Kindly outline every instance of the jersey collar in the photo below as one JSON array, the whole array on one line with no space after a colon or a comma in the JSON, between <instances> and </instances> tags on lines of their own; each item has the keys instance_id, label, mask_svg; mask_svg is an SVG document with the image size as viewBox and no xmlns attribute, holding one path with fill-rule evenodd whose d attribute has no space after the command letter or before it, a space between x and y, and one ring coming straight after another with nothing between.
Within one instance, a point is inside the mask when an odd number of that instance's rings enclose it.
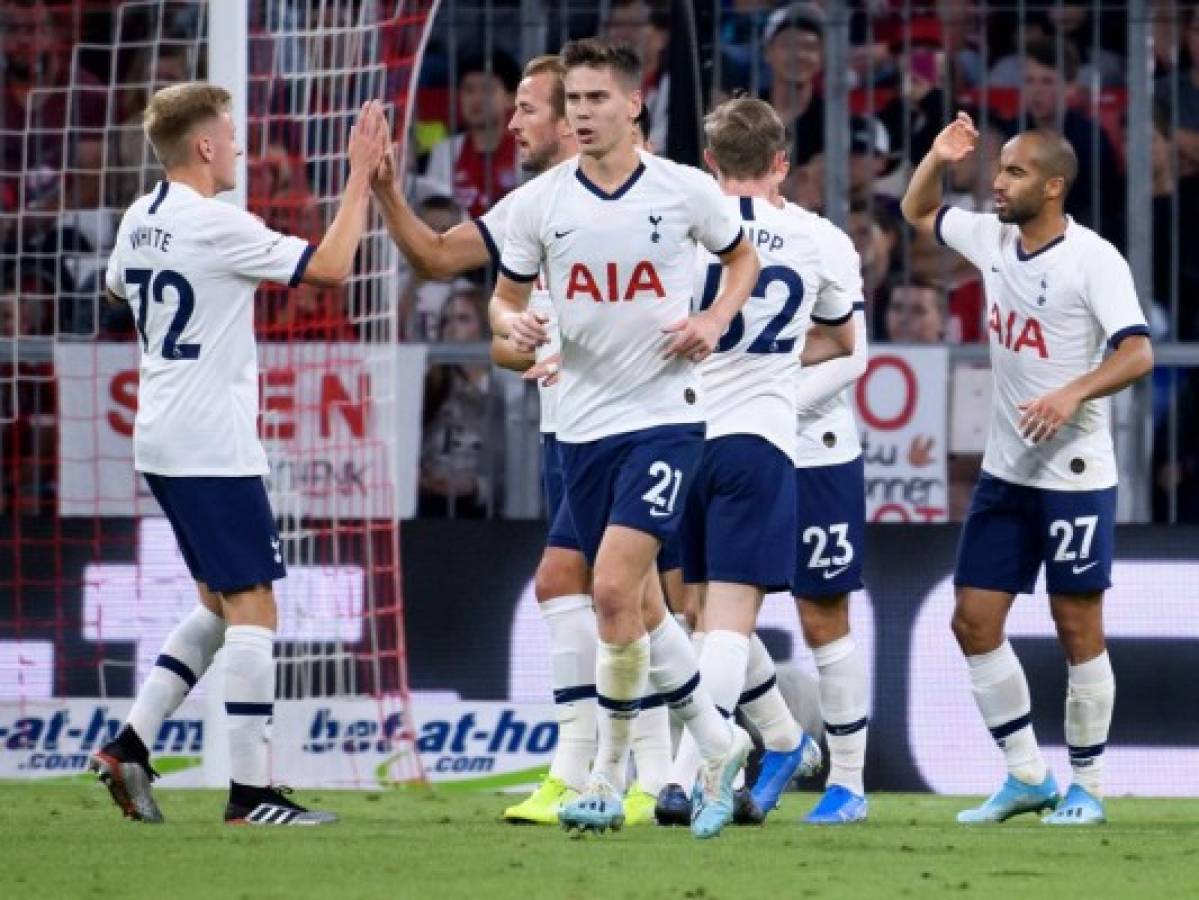
<instances>
[{"instance_id":1,"label":"jersey collar","mask_svg":"<svg viewBox=\"0 0 1199 900\"><path fill-rule=\"evenodd\" d=\"M1073 222L1071 216L1066 216L1066 228L1061 235L1047 243L1042 247L1030 254L1023 251L1019 232L1017 229L1016 239L1014 243L1017 259L1021 262L1025 262L1043 254L1058 245L1062 243L1065 239Z\"/></svg>"},{"instance_id":2,"label":"jersey collar","mask_svg":"<svg viewBox=\"0 0 1199 900\"><path fill-rule=\"evenodd\" d=\"M576 168L576 177L581 184L601 200L610 201L620 199L631 189L645 171L646 167L644 161L639 161L638 166L621 186L611 193L606 192L587 177L580 166Z\"/></svg>"}]
</instances>

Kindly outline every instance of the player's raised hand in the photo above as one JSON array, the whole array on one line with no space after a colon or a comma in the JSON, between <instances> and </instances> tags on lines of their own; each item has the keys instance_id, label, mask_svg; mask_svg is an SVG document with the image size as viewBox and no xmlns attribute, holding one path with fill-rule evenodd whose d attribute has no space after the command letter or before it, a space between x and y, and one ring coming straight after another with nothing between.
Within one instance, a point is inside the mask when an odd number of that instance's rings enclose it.
<instances>
[{"instance_id":1,"label":"player's raised hand","mask_svg":"<svg viewBox=\"0 0 1199 900\"><path fill-rule=\"evenodd\" d=\"M387 123L382 111L382 104L376 99L363 104L357 120L351 130L347 150L351 173L373 174L389 144L387 137Z\"/></svg>"},{"instance_id":2,"label":"player's raised hand","mask_svg":"<svg viewBox=\"0 0 1199 900\"><path fill-rule=\"evenodd\" d=\"M372 173L372 188L377 192L389 189L396 182L395 146L389 146L382 156L379 164Z\"/></svg>"},{"instance_id":3,"label":"player's raised hand","mask_svg":"<svg viewBox=\"0 0 1199 900\"><path fill-rule=\"evenodd\" d=\"M517 350L523 353L532 352L549 341L547 329L548 317L542 314L527 309L518 314L511 315L508 321L510 338Z\"/></svg>"},{"instance_id":4,"label":"player's raised hand","mask_svg":"<svg viewBox=\"0 0 1199 900\"><path fill-rule=\"evenodd\" d=\"M979 138L979 134L971 118L967 113L959 111L956 118L941 130L933 142L932 149L933 154L944 163L955 163L965 158L976 148Z\"/></svg>"},{"instance_id":5,"label":"player's raised hand","mask_svg":"<svg viewBox=\"0 0 1199 900\"><path fill-rule=\"evenodd\" d=\"M699 363L713 352L724 330L718 321L706 313L700 313L661 329L663 333L673 335L668 344L664 353L664 358L683 357Z\"/></svg>"},{"instance_id":6,"label":"player's raised hand","mask_svg":"<svg viewBox=\"0 0 1199 900\"><path fill-rule=\"evenodd\" d=\"M561 354L553 354L543 360L536 363L521 375L524 380L536 381L543 387L549 387L557 383L560 377L561 369Z\"/></svg>"},{"instance_id":7,"label":"player's raised hand","mask_svg":"<svg viewBox=\"0 0 1199 900\"><path fill-rule=\"evenodd\" d=\"M1081 398L1074 388L1067 386L1058 389L1033 400L1018 404L1017 408L1021 413L1019 428L1024 438L1035 445L1052 439L1063 425L1072 418L1081 403Z\"/></svg>"}]
</instances>

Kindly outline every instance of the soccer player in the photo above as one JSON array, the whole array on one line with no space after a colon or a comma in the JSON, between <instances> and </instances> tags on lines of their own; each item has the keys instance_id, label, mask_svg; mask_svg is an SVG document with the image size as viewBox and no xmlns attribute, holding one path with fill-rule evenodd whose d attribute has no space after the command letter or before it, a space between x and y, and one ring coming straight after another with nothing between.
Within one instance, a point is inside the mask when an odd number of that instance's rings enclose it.
<instances>
[{"instance_id":1,"label":"soccer player","mask_svg":"<svg viewBox=\"0 0 1199 900\"><path fill-rule=\"evenodd\" d=\"M618 789L632 721L650 682L695 736L704 760L691 828L698 837L712 837L732 818L732 782L748 751L748 737L722 719L701 683L688 637L659 602L642 612L643 589L662 543L674 534L703 448L704 414L695 364L706 358L743 304L759 274L757 260L714 182L702 173L636 150L631 126L640 108L640 64L633 50L587 39L565 45L567 115L581 153L516 192L495 295L497 333L511 335L519 350L530 351L548 340L544 321L525 306L535 278L544 270L563 342L557 430L568 499L551 532L570 526L593 569L593 590L600 640L595 680L599 707L599 749L585 794L562 808L560 820L570 827L602 829L621 825L625 814ZM688 317L696 242L718 253L726 265L724 286L707 311Z\"/></svg>"},{"instance_id":2,"label":"soccer player","mask_svg":"<svg viewBox=\"0 0 1199 900\"><path fill-rule=\"evenodd\" d=\"M977 705L1006 761L1009 775L1004 785L981 806L958 814L962 823L1001 822L1019 813L1055 810L1043 821L1054 826L1105 822L1102 794L1103 753L1111 720L1115 686L1102 628L1102 595L1109 586L1113 552L1117 481L1107 398L1150 372L1154 362L1148 331L1127 264L1111 244L1064 214L1063 207L1078 170L1073 147L1057 133L1037 130L1023 132L1005 144L993 184L995 213L977 214L941 205L941 179L947 167L972 153L979 137L968 115L962 113L940 133L915 172L901 205L907 221L968 258L983 273L996 400L982 470L961 536L955 574L956 598L952 629L964 653ZM1029 687L1019 661L1004 634L1005 619L1017 593L1030 593L1044 564L1051 610L1069 666L1064 728L1074 780L1062 801L1038 746L1031 725ZM1113 351L1104 358L1104 341Z\"/></svg>"},{"instance_id":3,"label":"soccer player","mask_svg":"<svg viewBox=\"0 0 1199 900\"><path fill-rule=\"evenodd\" d=\"M286 576L282 553L262 477L268 470L267 457L257 435L258 377L253 325L253 297L261 280L335 288L347 282L364 225L370 198L370 177L387 147L386 124L378 102L364 104L346 150L351 170L337 215L318 248L271 230L247 212L215 199L215 195L234 188L238 147L226 89L203 83L184 83L157 91L145 113L144 131L165 171L165 180L125 211L105 277L109 300L133 305L141 348L138 409L134 432L134 461L170 523L199 593L199 604L170 634L118 737L95 754L90 763L127 817L148 822L164 821L149 787L155 775L148 759L164 718L175 710L224 645L226 711L228 716L231 781L224 821L258 825L313 825L336 821L331 813L305 810L269 785L269 727L275 695L274 640L278 617L271 583Z\"/></svg>"},{"instance_id":4,"label":"soccer player","mask_svg":"<svg viewBox=\"0 0 1199 900\"><path fill-rule=\"evenodd\" d=\"M823 760L820 748L797 724L773 684L773 665L754 628L765 593L790 587L795 568L797 507L795 491L797 388L805 336L812 322L823 323L838 356L854 352L853 307L862 295L850 239L828 222L780 199L777 188L787 173L786 130L774 110L762 100L745 98L727 101L706 117L706 159L725 195L726 206L743 220L749 240L759 256L762 271L749 300L700 370L708 408L707 438L702 462L685 509L682 531L685 582L701 586L703 630L700 671L718 708L730 714L741 702L752 720L759 722L766 750L759 779L749 794L753 811L737 817L758 822L778 804L780 793L796 775L814 775ZM673 824L686 819L687 804L683 786L689 784L696 765L686 736L676 760L673 782L660 793L658 821ZM702 255L701 310L715 298L723 269L709 254ZM764 656L768 676L758 681Z\"/></svg>"}]
</instances>

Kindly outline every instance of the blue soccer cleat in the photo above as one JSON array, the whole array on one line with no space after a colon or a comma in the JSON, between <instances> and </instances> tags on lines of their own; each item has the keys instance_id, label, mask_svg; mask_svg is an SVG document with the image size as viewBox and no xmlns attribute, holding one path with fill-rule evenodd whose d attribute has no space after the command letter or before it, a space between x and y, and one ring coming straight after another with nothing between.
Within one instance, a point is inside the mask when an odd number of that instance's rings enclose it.
<instances>
[{"instance_id":1,"label":"blue soccer cleat","mask_svg":"<svg viewBox=\"0 0 1199 900\"><path fill-rule=\"evenodd\" d=\"M752 743L747 733L734 724L732 745L722 758L705 762L701 768L692 793L692 810L691 829L695 837L702 839L716 837L733 818L734 808L734 794L733 785L737 772L741 770L752 747Z\"/></svg>"},{"instance_id":2,"label":"blue soccer cleat","mask_svg":"<svg viewBox=\"0 0 1199 900\"><path fill-rule=\"evenodd\" d=\"M787 752L767 750L763 756L759 775L750 793L754 804L764 817L778 806L781 794L796 777L808 777L816 774L823 765L823 753L819 745L809 735L804 734L799 745L793 751Z\"/></svg>"},{"instance_id":3,"label":"blue soccer cleat","mask_svg":"<svg viewBox=\"0 0 1199 900\"><path fill-rule=\"evenodd\" d=\"M843 786L834 784L829 785L821 799L803 820L805 823L819 825L834 825L849 824L866 821L868 812L868 803L865 797L857 795Z\"/></svg>"},{"instance_id":4,"label":"blue soccer cleat","mask_svg":"<svg viewBox=\"0 0 1199 900\"><path fill-rule=\"evenodd\" d=\"M601 775L593 774L585 791L575 799L561 806L558 813L558 818L562 827L568 831L574 830L604 832L610 829L617 831L623 826L625 820L623 798L610 782Z\"/></svg>"},{"instance_id":5,"label":"blue soccer cleat","mask_svg":"<svg viewBox=\"0 0 1199 900\"><path fill-rule=\"evenodd\" d=\"M1024 813L1037 813L1053 809L1057 806L1059 795L1055 779L1051 771L1039 785L1024 783L1010 774L1001 788L977 808L961 811L956 820L963 824L990 824L1001 823L1014 816Z\"/></svg>"},{"instance_id":6,"label":"blue soccer cleat","mask_svg":"<svg viewBox=\"0 0 1199 900\"><path fill-rule=\"evenodd\" d=\"M669 783L664 786L658 796L655 806L655 817L658 824L664 826L685 826L690 824L692 807L691 801L681 786L675 783Z\"/></svg>"},{"instance_id":7,"label":"blue soccer cleat","mask_svg":"<svg viewBox=\"0 0 1199 900\"><path fill-rule=\"evenodd\" d=\"M1077 784L1071 784L1063 800L1050 815L1043 819L1043 823L1049 825L1081 826L1106 824L1105 808L1102 801Z\"/></svg>"}]
</instances>

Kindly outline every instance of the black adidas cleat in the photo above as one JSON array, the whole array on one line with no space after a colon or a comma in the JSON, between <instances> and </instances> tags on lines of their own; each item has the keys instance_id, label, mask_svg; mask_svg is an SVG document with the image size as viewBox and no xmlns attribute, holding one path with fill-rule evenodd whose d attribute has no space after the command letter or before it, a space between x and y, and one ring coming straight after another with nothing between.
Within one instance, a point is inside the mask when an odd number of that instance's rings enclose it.
<instances>
[{"instance_id":1,"label":"black adidas cleat","mask_svg":"<svg viewBox=\"0 0 1199 900\"><path fill-rule=\"evenodd\" d=\"M743 787L734 792L733 823L737 825L761 825L765 822L766 816L756 804L749 789Z\"/></svg>"},{"instance_id":2,"label":"black adidas cleat","mask_svg":"<svg viewBox=\"0 0 1199 900\"><path fill-rule=\"evenodd\" d=\"M338 821L338 817L331 812L309 810L291 801L285 795L291 793L291 789L286 787L252 788L238 785L233 789L223 817L226 824L265 826L309 826L329 824Z\"/></svg>"},{"instance_id":3,"label":"black adidas cleat","mask_svg":"<svg viewBox=\"0 0 1199 900\"><path fill-rule=\"evenodd\" d=\"M681 786L675 783L669 783L663 787L658 796L655 806L655 817L658 824L664 826L689 826L691 821L692 804L686 793Z\"/></svg>"},{"instance_id":4,"label":"black adidas cleat","mask_svg":"<svg viewBox=\"0 0 1199 900\"><path fill-rule=\"evenodd\" d=\"M107 788L114 802L126 817L132 820L161 825L165 820L152 795L151 783L158 776L146 761L131 760L115 740L92 755L88 767Z\"/></svg>"}]
</instances>

